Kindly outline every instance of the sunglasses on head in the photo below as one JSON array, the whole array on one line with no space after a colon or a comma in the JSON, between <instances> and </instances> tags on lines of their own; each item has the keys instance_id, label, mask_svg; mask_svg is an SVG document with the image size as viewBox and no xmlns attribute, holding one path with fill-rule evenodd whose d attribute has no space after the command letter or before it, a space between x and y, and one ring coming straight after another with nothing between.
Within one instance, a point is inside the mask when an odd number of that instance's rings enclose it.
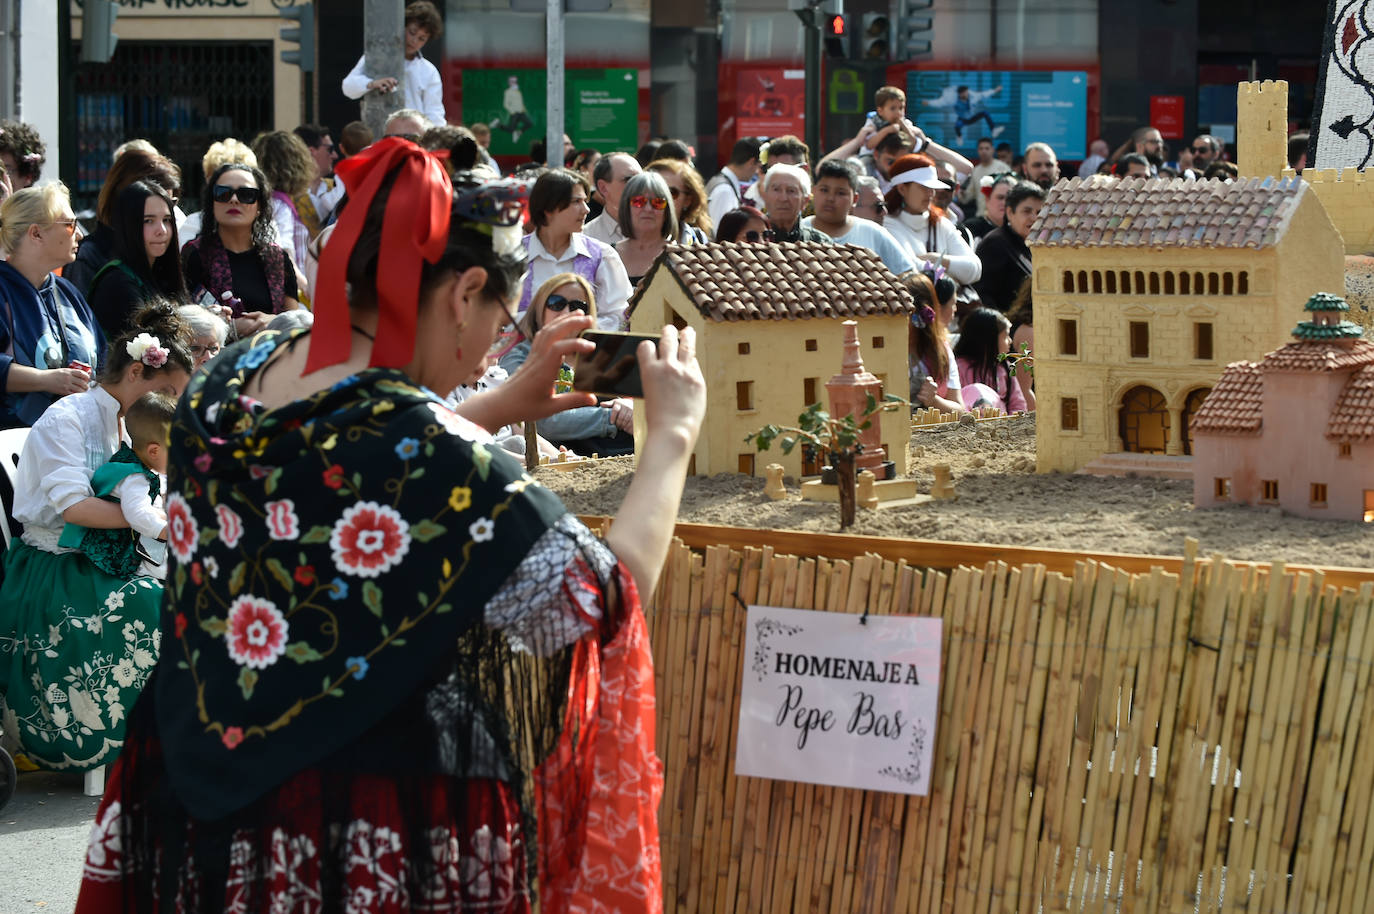
<instances>
[{"instance_id":1,"label":"sunglasses on head","mask_svg":"<svg viewBox=\"0 0 1374 914\"><path fill-rule=\"evenodd\" d=\"M749 230L744 233L744 241L752 243L757 243L761 241L770 242L775 239L775 232L770 229L761 232L756 230Z\"/></svg>"},{"instance_id":2,"label":"sunglasses on head","mask_svg":"<svg viewBox=\"0 0 1374 914\"><path fill-rule=\"evenodd\" d=\"M255 204L260 200L261 192L259 188L246 186L240 187L233 187L225 185L216 185L213 189L213 200L218 203L228 203L235 199L242 204L247 205Z\"/></svg>"},{"instance_id":3,"label":"sunglasses on head","mask_svg":"<svg viewBox=\"0 0 1374 914\"><path fill-rule=\"evenodd\" d=\"M645 195L637 195L631 198L630 203L633 208L640 209L648 207L661 211L666 209L667 203L666 199L659 197L649 197Z\"/></svg>"},{"instance_id":4,"label":"sunglasses on head","mask_svg":"<svg viewBox=\"0 0 1374 914\"><path fill-rule=\"evenodd\" d=\"M557 294L552 294L547 299L546 306L550 311L561 312L565 310L576 310L588 315L590 309L587 301L576 299L569 299Z\"/></svg>"}]
</instances>

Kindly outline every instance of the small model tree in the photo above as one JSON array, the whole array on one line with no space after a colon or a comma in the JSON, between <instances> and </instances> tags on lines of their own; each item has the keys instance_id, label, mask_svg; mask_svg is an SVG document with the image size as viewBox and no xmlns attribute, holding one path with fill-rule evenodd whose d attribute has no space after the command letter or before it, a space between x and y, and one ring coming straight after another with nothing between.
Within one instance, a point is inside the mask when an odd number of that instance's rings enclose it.
<instances>
[{"instance_id":1,"label":"small model tree","mask_svg":"<svg viewBox=\"0 0 1374 914\"><path fill-rule=\"evenodd\" d=\"M881 401L868 393L864 409L858 417L851 415L835 418L818 403L811 404L800 415L796 426L767 425L745 438L761 451L769 450L774 440L779 440L783 453L788 455L799 443L809 445L826 454L836 474L839 497L841 531L854 524L856 512L856 458L863 450L860 434L871 427L874 414L899 409L907 403L902 398L889 394Z\"/></svg>"}]
</instances>

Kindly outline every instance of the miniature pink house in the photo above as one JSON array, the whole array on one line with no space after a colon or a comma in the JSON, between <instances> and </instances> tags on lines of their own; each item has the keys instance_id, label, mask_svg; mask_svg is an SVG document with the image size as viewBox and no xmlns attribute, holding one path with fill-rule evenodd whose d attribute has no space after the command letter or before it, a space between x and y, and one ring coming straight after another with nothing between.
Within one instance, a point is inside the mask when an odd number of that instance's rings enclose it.
<instances>
[{"instance_id":1,"label":"miniature pink house","mask_svg":"<svg viewBox=\"0 0 1374 914\"><path fill-rule=\"evenodd\" d=\"M1192 420L1195 507L1206 507L1232 502L1278 506L1290 513L1313 518L1374 521L1374 343L1361 339L1362 327L1341 318L1348 307L1342 298L1319 292L1305 305L1312 319L1299 323L1293 334L1296 340L1254 362L1237 362L1229 365Z\"/></svg>"}]
</instances>

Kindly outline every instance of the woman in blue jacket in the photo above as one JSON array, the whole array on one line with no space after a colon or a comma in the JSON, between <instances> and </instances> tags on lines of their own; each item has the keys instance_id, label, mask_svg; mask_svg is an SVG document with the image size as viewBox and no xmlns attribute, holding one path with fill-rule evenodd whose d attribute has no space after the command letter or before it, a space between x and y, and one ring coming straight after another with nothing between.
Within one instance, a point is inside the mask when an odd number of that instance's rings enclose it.
<instances>
[{"instance_id":1,"label":"woman in blue jacket","mask_svg":"<svg viewBox=\"0 0 1374 914\"><path fill-rule=\"evenodd\" d=\"M0 206L0 245L8 254L8 262L0 262L0 428L31 426L49 405L62 396L86 390L104 362L105 341L89 305L72 284L52 272L73 261L77 249L76 224L66 187L58 182L17 191Z\"/></svg>"}]
</instances>

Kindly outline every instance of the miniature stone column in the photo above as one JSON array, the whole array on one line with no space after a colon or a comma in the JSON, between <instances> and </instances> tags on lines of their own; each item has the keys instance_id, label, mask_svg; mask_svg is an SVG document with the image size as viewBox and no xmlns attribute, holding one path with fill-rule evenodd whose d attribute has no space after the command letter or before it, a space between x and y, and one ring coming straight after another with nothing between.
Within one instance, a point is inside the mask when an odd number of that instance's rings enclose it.
<instances>
[{"instance_id":1,"label":"miniature stone column","mask_svg":"<svg viewBox=\"0 0 1374 914\"><path fill-rule=\"evenodd\" d=\"M832 377L826 384L831 416L836 419L850 414L857 422L864 411L868 394L881 399L881 381L865 369L860 352L857 321L843 321L844 335L844 354L840 373ZM856 471L872 470L876 479L888 479L886 455L880 444L881 439L879 416L875 414L871 425L858 436L863 449L856 459Z\"/></svg>"},{"instance_id":2,"label":"miniature stone column","mask_svg":"<svg viewBox=\"0 0 1374 914\"><path fill-rule=\"evenodd\" d=\"M1169 405L1167 409L1170 425L1166 433L1167 437L1165 452L1167 456L1184 456L1183 442L1186 431L1183 422L1183 415L1181 406Z\"/></svg>"}]
</instances>

